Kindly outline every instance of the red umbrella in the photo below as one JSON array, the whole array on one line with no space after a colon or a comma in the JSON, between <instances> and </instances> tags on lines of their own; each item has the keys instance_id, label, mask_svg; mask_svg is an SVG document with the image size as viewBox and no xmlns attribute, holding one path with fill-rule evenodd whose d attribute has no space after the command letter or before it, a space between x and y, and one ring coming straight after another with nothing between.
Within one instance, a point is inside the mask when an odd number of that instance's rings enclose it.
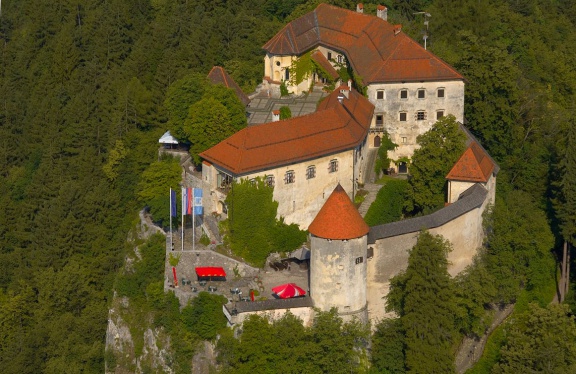
<instances>
[{"instance_id":1,"label":"red umbrella","mask_svg":"<svg viewBox=\"0 0 576 374\"><path fill-rule=\"evenodd\" d=\"M301 288L293 283L287 283L289 284L285 284L272 288L272 291L281 298L284 299L291 298L299 296L303 296L307 293Z\"/></svg>"}]
</instances>

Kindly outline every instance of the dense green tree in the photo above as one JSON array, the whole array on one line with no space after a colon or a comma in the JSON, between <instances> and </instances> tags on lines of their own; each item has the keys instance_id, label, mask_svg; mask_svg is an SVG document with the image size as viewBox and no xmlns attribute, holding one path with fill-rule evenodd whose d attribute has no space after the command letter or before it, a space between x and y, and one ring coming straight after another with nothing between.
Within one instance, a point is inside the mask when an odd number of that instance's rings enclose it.
<instances>
[{"instance_id":1,"label":"dense green tree","mask_svg":"<svg viewBox=\"0 0 576 374\"><path fill-rule=\"evenodd\" d=\"M246 126L247 122L245 109L235 94L233 90L220 85L215 85L207 88L202 99L190 106L188 116L184 122L184 131L191 146L190 151L196 162L200 163L200 158L198 154L217 144L221 141L232 135Z\"/></svg>"},{"instance_id":2,"label":"dense green tree","mask_svg":"<svg viewBox=\"0 0 576 374\"><path fill-rule=\"evenodd\" d=\"M417 136L417 142L420 148L414 151L409 172L411 176L409 180L410 186L408 193L409 198L406 203L406 209L414 214L421 213L429 213L443 206L445 201L445 194L446 176L455 163L465 150L465 137L453 115L448 115L437 121L428 132Z\"/></svg>"},{"instance_id":3,"label":"dense green tree","mask_svg":"<svg viewBox=\"0 0 576 374\"><path fill-rule=\"evenodd\" d=\"M512 322L508 330L505 345L502 349L499 363L491 372L496 373L526 373L530 372L545 373L571 373L576 371L576 322L570 313L567 305L550 304L545 309L535 304L531 304L528 310Z\"/></svg>"},{"instance_id":4,"label":"dense green tree","mask_svg":"<svg viewBox=\"0 0 576 374\"><path fill-rule=\"evenodd\" d=\"M400 374L406 372L405 365L405 337L401 319L398 318L394 319L384 319L376 325L376 329L372 337L372 354L371 358L372 364L372 371L379 373L389 373Z\"/></svg>"},{"instance_id":5,"label":"dense green tree","mask_svg":"<svg viewBox=\"0 0 576 374\"><path fill-rule=\"evenodd\" d=\"M497 300L503 302L510 302L515 300L521 288L538 289L554 280L554 268L551 250L554 244L554 240L544 212L536 206L535 202L528 193L520 191L511 191L503 198L497 198L492 214L488 216L485 221L487 232L487 238L486 242L487 254L486 258L488 269L495 280L494 284L497 289Z\"/></svg>"},{"instance_id":6,"label":"dense green tree","mask_svg":"<svg viewBox=\"0 0 576 374\"><path fill-rule=\"evenodd\" d=\"M170 188L177 189L181 180L182 169L178 158L165 155L158 161L151 164L142 174L137 193L140 200L149 207L154 220L164 226L166 226L170 218Z\"/></svg>"},{"instance_id":7,"label":"dense green tree","mask_svg":"<svg viewBox=\"0 0 576 374\"><path fill-rule=\"evenodd\" d=\"M369 208L364 218L365 222L370 226L373 226L398 221L402 218L403 209L407 190L410 186L406 180L396 179L388 179L383 187L378 192L375 200Z\"/></svg>"},{"instance_id":8,"label":"dense green tree","mask_svg":"<svg viewBox=\"0 0 576 374\"><path fill-rule=\"evenodd\" d=\"M576 123L572 123L568 130L564 154L559 164L560 171L562 175L558 184L559 195L555 200L555 207L560 221L563 238L573 245L576 245L576 155L573 148L576 147Z\"/></svg>"},{"instance_id":9,"label":"dense green tree","mask_svg":"<svg viewBox=\"0 0 576 374\"><path fill-rule=\"evenodd\" d=\"M312 327L303 327L302 321L288 312L282 318L272 321L258 315L251 315L244 321L241 335L237 340L230 334L224 333L217 344L218 360L226 373L247 373L251 372L266 373L359 373L365 370L364 352L368 333L366 326L357 321L344 323L335 310L327 312L317 312ZM290 357L289 363L285 360Z\"/></svg>"},{"instance_id":10,"label":"dense green tree","mask_svg":"<svg viewBox=\"0 0 576 374\"><path fill-rule=\"evenodd\" d=\"M222 305L228 302L225 297L218 295L213 295L206 292L200 292L187 306L182 309L181 316L184 326L191 332L195 333L205 340L210 340L215 338L220 330L226 327L227 320L222 311Z\"/></svg>"},{"instance_id":11,"label":"dense green tree","mask_svg":"<svg viewBox=\"0 0 576 374\"><path fill-rule=\"evenodd\" d=\"M399 315L405 335L405 346L406 366L408 371L416 373L449 373L455 371L452 354L452 345L459 336L455 320L458 309L454 286L447 269L448 265L447 255L452 250L451 244L440 236L435 236L423 230L419 235L416 245L411 249L406 271L392 278L387 303L387 311L394 311Z\"/></svg>"}]
</instances>

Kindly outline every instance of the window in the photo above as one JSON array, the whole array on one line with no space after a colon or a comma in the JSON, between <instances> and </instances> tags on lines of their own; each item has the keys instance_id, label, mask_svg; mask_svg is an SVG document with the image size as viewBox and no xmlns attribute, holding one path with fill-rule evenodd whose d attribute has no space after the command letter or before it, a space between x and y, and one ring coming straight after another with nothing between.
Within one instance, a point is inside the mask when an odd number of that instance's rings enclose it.
<instances>
[{"instance_id":1,"label":"window","mask_svg":"<svg viewBox=\"0 0 576 374\"><path fill-rule=\"evenodd\" d=\"M402 137L401 140L403 144L406 144L407 142L407 137Z\"/></svg>"},{"instance_id":2,"label":"window","mask_svg":"<svg viewBox=\"0 0 576 374\"><path fill-rule=\"evenodd\" d=\"M400 91L400 98L403 99L407 99L408 97L408 90L404 89Z\"/></svg>"},{"instance_id":3,"label":"window","mask_svg":"<svg viewBox=\"0 0 576 374\"><path fill-rule=\"evenodd\" d=\"M288 81L290 78L290 71L287 67L285 70L285 81Z\"/></svg>"},{"instance_id":4,"label":"window","mask_svg":"<svg viewBox=\"0 0 576 374\"><path fill-rule=\"evenodd\" d=\"M332 59L332 53L331 52L327 52L327 59L330 60Z\"/></svg>"},{"instance_id":5,"label":"window","mask_svg":"<svg viewBox=\"0 0 576 374\"><path fill-rule=\"evenodd\" d=\"M328 169L329 173L333 173L338 171L338 160L334 159L330 161Z\"/></svg>"},{"instance_id":6,"label":"window","mask_svg":"<svg viewBox=\"0 0 576 374\"><path fill-rule=\"evenodd\" d=\"M295 174L293 170L291 170L286 172L284 179L285 184L290 184L295 182Z\"/></svg>"},{"instance_id":7,"label":"window","mask_svg":"<svg viewBox=\"0 0 576 374\"><path fill-rule=\"evenodd\" d=\"M426 119L426 115L425 111L418 111L416 115L416 119L420 121L420 120L424 120Z\"/></svg>"},{"instance_id":8,"label":"window","mask_svg":"<svg viewBox=\"0 0 576 374\"><path fill-rule=\"evenodd\" d=\"M276 61L276 66L280 66L281 65L280 61Z\"/></svg>"},{"instance_id":9,"label":"window","mask_svg":"<svg viewBox=\"0 0 576 374\"><path fill-rule=\"evenodd\" d=\"M363 263L363 257L357 257L355 260L355 264L359 264Z\"/></svg>"},{"instance_id":10,"label":"window","mask_svg":"<svg viewBox=\"0 0 576 374\"><path fill-rule=\"evenodd\" d=\"M379 100L383 100L384 98L384 90L378 90L376 93L376 99Z\"/></svg>"},{"instance_id":11,"label":"window","mask_svg":"<svg viewBox=\"0 0 576 374\"><path fill-rule=\"evenodd\" d=\"M381 127L383 126L383 115L381 114L377 114L376 117L376 126Z\"/></svg>"},{"instance_id":12,"label":"window","mask_svg":"<svg viewBox=\"0 0 576 374\"><path fill-rule=\"evenodd\" d=\"M343 61L343 57L342 55L338 55L337 58L338 63L342 63Z\"/></svg>"},{"instance_id":13,"label":"window","mask_svg":"<svg viewBox=\"0 0 576 374\"><path fill-rule=\"evenodd\" d=\"M399 118L400 121L407 121L407 113L405 112L400 112L399 115L400 115Z\"/></svg>"},{"instance_id":14,"label":"window","mask_svg":"<svg viewBox=\"0 0 576 374\"><path fill-rule=\"evenodd\" d=\"M437 97L440 98L444 98L445 96L445 89L443 88L439 88L437 91Z\"/></svg>"},{"instance_id":15,"label":"window","mask_svg":"<svg viewBox=\"0 0 576 374\"><path fill-rule=\"evenodd\" d=\"M315 166L309 166L306 171L306 179L310 179L315 178L316 175L316 171Z\"/></svg>"},{"instance_id":16,"label":"window","mask_svg":"<svg viewBox=\"0 0 576 374\"><path fill-rule=\"evenodd\" d=\"M268 187L274 187L275 183L274 178L275 177L270 175L265 177L265 181Z\"/></svg>"},{"instance_id":17,"label":"window","mask_svg":"<svg viewBox=\"0 0 576 374\"><path fill-rule=\"evenodd\" d=\"M426 90L424 89L419 89L417 93L417 97L420 99L424 99L426 95Z\"/></svg>"},{"instance_id":18,"label":"window","mask_svg":"<svg viewBox=\"0 0 576 374\"><path fill-rule=\"evenodd\" d=\"M367 258L369 259L373 257L374 257L374 248L372 247L368 247L367 252Z\"/></svg>"},{"instance_id":19,"label":"window","mask_svg":"<svg viewBox=\"0 0 576 374\"><path fill-rule=\"evenodd\" d=\"M442 118L444 115L444 111L439 110L438 112L437 110L437 114L436 116L437 120Z\"/></svg>"}]
</instances>

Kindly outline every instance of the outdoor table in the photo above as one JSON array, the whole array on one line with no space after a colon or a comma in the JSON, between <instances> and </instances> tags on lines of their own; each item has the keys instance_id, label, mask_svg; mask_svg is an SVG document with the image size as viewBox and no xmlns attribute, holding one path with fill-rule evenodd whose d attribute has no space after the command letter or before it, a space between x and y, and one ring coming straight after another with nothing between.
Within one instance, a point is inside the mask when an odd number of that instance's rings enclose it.
<instances>
[{"instance_id":1,"label":"outdoor table","mask_svg":"<svg viewBox=\"0 0 576 374\"><path fill-rule=\"evenodd\" d=\"M242 296L241 301L247 301L245 302L250 301L250 298L248 297L243 297Z\"/></svg>"},{"instance_id":2,"label":"outdoor table","mask_svg":"<svg viewBox=\"0 0 576 374\"><path fill-rule=\"evenodd\" d=\"M208 289L210 292L214 292L217 291L217 288L213 286L209 286Z\"/></svg>"},{"instance_id":3,"label":"outdoor table","mask_svg":"<svg viewBox=\"0 0 576 374\"><path fill-rule=\"evenodd\" d=\"M192 293L193 292L197 292L198 291L197 287L193 286L191 286Z\"/></svg>"},{"instance_id":4,"label":"outdoor table","mask_svg":"<svg viewBox=\"0 0 576 374\"><path fill-rule=\"evenodd\" d=\"M199 281L199 285L201 286L205 286L207 282L205 281Z\"/></svg>"}]
</instances>

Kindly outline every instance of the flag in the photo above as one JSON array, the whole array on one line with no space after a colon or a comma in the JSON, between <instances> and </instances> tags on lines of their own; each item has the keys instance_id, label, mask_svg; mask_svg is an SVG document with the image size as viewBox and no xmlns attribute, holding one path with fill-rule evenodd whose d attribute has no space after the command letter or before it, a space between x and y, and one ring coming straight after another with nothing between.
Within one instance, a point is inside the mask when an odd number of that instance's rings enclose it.
<instances>
[{"instance_id":1,"label":"flag","mask_svg":"<svg viewBox=\"0 0 576 374\"><path fill-rule=\"evenodd\" d=\"M187 210L188 198L188 189L186 188L182 188L182 214L183 216L187 214Z\"/></svg>"},{"instance_id":2,"label":"flag","mask_svg":"<svg viewBox=\"0 0 576 374\"><path fill-rule=\"evenodd\" d=\"M171 215L173 217L177 217L177 210L176 195L176 191L171 189L170 190L170 197Z\"/></svg>"},{"instance_id":3,"label":"flag","mask_svg":"<svg viewBox=\"0 0 576 374\"><path fill-rule=\"evenodd\" d=\"M192 213L192 198L193 200L192 192L192 188L187 188L187 192L186 209L186 213L187 215L191 215Z\"/></svg>"},{"instance_id":4,"label":"flag","mask_svg":"<svg viewBox=\"0 0 576 374\"><path fill-rule=\"evenodd\" d=\"M193 190L194 202L194 214L197 215L201 215L203 212L202 199L203 193L202 189L198 188L194 188Z\"/></svg>"}]
</instances>

